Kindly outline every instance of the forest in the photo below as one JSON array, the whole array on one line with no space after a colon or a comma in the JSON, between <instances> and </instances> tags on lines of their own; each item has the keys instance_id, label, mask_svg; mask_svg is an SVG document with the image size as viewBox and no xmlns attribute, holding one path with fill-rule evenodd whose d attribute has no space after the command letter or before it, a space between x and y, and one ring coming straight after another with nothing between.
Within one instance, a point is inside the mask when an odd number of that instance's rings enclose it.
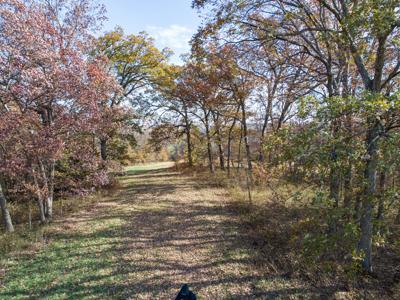
<instances>
[{"instance_id":1,"label":"forest","mask_svg":"<svg viewBox=\"0 0 400 300\"><path fill-rule=\"evenodd\" d=\"M398 299L400 291L400 2L396 0L187 0L188 4L200 16L202 23L190 41L190 52L182 56L182 64L172 62L172 49L158 47L155 39L144 31L133 35L120 26L104 33L101 26L108 16L104 6L92 0L0 0L0 200L2 224L0 238L0 299L173 299L183 284L187 282L200 299Z\"/></svg>"}]
</instances>

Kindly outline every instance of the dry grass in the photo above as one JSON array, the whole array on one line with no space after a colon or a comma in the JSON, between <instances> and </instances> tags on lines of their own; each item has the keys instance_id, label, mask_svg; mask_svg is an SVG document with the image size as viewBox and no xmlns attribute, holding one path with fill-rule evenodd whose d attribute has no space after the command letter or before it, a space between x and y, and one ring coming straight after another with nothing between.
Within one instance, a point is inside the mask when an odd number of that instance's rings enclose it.
<instances>
[{"instance_id":1,"label":"dry grass","mask_svg":"<svg viewBox=\"0 0 400 300\"><path fill-rule=\"evenodd\" d=\"M35 253L21 253L7 257L5 274L1 282L0 299L173 299L183 283L188 283L201 299L346 299L353 295L351 291L339 292L339 286L330 282L325 286L317 285L296 273L296 260L298 256L293 254L290 238L290 228L302 214L301 209L289 210L284 206L264 201L276 193L260 190L254 192L254 201L251 207L243 200L243 190L233 187L229 192L220 176L213 178L198 170L196 177L188 172L182 172L170 164L130 167L120 179L120 185L118 189L96 199L97 204L66 219L62 219L46 229L45 242Z\"/></svg>"},{"instance_id":2,"label":"dry grass","mask_svg":"<svg viewBox=\"0 0 400 300\"><path fill-rule=\"evenodd\" d=\"M350 260L340 257L307 257L308 253L304 251L304 238L307 233L315 233L323 231L326 225L326 220L318 218L329 212L322 211L311 204L316 188L311 185L296 183L270 176L265 177L252 187L252 202L250 203L246 186L245 172L233 173L232 178L227 178L226 174L221 172L211 175L205 170L199 170L194 173L197 178L212 185L225 187L228 192L228 200L226 205L231 208L238 219L238 227L248 243L253 246L251 252L252 258L266 276L271 276L285 278L285 283L290 285L294 282L300 283L314 293L308 293L302 292L294 295L294 298L353 299L398 299L400 293L399 242L395 243L397 229L392 227L391 242L376 248L374 264L375 270L373 276L358 274ZM277 293L278 298L282 297L286 299L289 295ZM356 241L348 241L352 246L356 245ZM332 254L337 249L330 249Z\"/></svg>"},{"instance_id":3,"label":"dry grass","mask_svg":"<svg viewBox=\"0 0 400 300\"><path fill-rule=\"evenodd\" d=\"M294 298L303 295L311 297L316 291L295 280L289 280L281 276L269 275L259 268L253 254L253 245L249 243L246 234L240 230L240 221L228 204L227 191L220 187L209 187L207 182L201 182L192 177L179 174L173 168L164 170L162 166L129 168L120 182L120 189L108 196L103 196L94 207L51 225L47 232L45 245L36 250L36 254L24 253L10 256L5 263L5 272L0 293L0 299L127 299L172 299L182 284L187 282L201 299L264 299L269 297Z\"/></svg>"}]
</instances>

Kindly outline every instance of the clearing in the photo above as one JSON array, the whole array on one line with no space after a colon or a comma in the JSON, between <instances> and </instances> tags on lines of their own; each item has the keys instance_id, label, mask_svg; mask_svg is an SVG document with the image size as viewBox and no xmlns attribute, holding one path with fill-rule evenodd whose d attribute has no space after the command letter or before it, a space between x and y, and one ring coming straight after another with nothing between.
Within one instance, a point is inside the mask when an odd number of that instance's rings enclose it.
<instances>
[{"instance_id":1,"label":"clearing","mask_svg":"<svg viewBox=\"0 0 400 300\"><path fill-rule=\"evenodd\" d=\"M176 172L171 164L166 163L127 168L127 175L120 179L120 187L110 195L102 197L92 208L51 225L46 236L46 244L34 253L24 253L12 256L6 263L6 273L1 280L0 299L173 299L183 283L187 283L200 299L231 299L312 298L318 295L316 290L292 279L264 274L252 256L252 248L241 228L238 218L230 207L227 192L222 188L210 186L193 177Z\"/></svg>"}]
</instances>

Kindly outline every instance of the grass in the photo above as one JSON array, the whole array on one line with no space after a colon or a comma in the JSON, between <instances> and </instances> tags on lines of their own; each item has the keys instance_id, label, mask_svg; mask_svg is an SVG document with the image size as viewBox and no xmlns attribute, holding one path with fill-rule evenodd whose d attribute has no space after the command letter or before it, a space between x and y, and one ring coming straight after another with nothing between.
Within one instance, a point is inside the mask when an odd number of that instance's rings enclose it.
<instances>
[{"instance_id":1,"label":"grass","mask_svg":"<svg viewBox=\"0 0 400 300\"><path fill-rule=\"evenodd\" d=\"M113 254L112 247L116 239L113 230L115 223L108 221L102 224L102 228L98 224L87 224L93 226L90 233L86 235L74 235L70 233L66 237L61 234L57 237L53 236L56 240L40 251L33 257L23 256L9 261L8 267L11 271L7 275L4 283L5 287L0 293L2 299L29 299L33 298L42 299L77 299L82 298L95 299L99 296L118 296L118 290L115 286L115 282L122 281L122 276L113 272L113 266L117 263L117 259Z\"/></svg>"},{"instance_id":2,"label":"grass","mask_svg":"<svg viewBox=\"0 0 400 300\"><path fill-rule=\"evenodd\" d=\"M97 196L93 204L42 229L39 246L9 254L2 259L3 274L0 278L0 299L173 299L183 283L188 283L201 299L312 299L337 296L337 285L313 286L312 282L287 271L290 264L281 259L297 259L290 252L290 242L285 234L296 219L297 212L265 202L266 198L275 196L277 192L254 191L254 202L251 207L243 200L245 195L241 189L226 190L222 180L212 177L179 173L172 163L164 163L129 167L120 179L118 188L107 195ZM293 187L286 187L280 192L283 196L299 192Z\"/></svg>"},{"instance_id":3,"label":"grass","mask_svg":"<svg viewBox=\"0 0 400 300\"><path fill-rule=\"evenodd\" d=\"M310 296L316 292L299 282L291 281L291 289L286 289L287 283L283 277L265 274L261 268L256 267L251 244L247 242L246 234L240 230L240 221L226 203L230 201L225 189L216 185L210 187L208 183L190 176L177 173L170 163L128 167L125 176L120 178L120 188L107 196L98 197L96 205L44 228L42 245L34 251L20 251L10 255L4 261L4 275L1 280L0 299L173 299L183 283L188 283L201 299L240 299L257 298L264 299L278 294L283 298L302 294Z\"/></svg>"},{"instance_id":4,"label":"grass","mask_svg":"<svg viewBox=\"0 0 400 300\"><path fill-rule=\"evenodd\" d=\"M4 259L10 253L22 251L29 251L29 249L36 249L41 247L45 242L47 233L50 228L48 225L40 226L38 217L39 213L36 203L30 203L23 202L17 204L9 203L8 207L12 216L15 229L15 232L11 234L5 233L3 229L0 234L0 271L4 263ZM62 219L71 214L83 210L85 210L92 206L101 198L100 194L94 194L86 197L71 197L66 199L58 200L53 203L53 208L54 218L57 220ZM31 210L32 217L31 226L29 226L28 217L28 211Z\"/></svg>"},{"instance_id":5,"label":"grass","mask_svg":"<svg viewBox=\"0 0 400 300\"><path fill-rule=\"evenodd\" d=\"M118 296L118 289L114 287L115 282L121 281L121 275L113 271L117 258L113 252L113 248L118 239L122 223L120 217L110 218L105 218L94 211L78 217L73 217L42 228L41 242L36 251L31 251L15 253L2 262L6 269L5 276L2 280L2 288L0 292L0 299L98 299L99 295Z\"/></svg>"},{"instance_id":6,"label":"grass","mask_svg":"<svg viewBox=\"0 0 400 300\"><path fill-rule=\"evenodd\" d=\"M149 171L153 171L160 170L173 167L175 164L172 162L154 162L156 163L152 163L137 165L129 166L125 168L125 171L127 175L136 175L143 174Z\"/></svg>"},{"instance_id":7,"label":"grass","mask_svg":"<svg viewBox=\"0 0 400 300\"><path fill-rule=\"evenodd\" d=\"M275 285L282 287L287 286L295 293L295 283L311 288L312 297L319 297L333 299L398 299L400 294L398 245L394 242L396 229L385 239L385 243L376 248L373 276L366 276L360 272L359 261L352 261L348 258L349 248L355 249L358 239L357 235L355 240L346 230L346 237L340 236L342 232L330 239L326 235L328 215L333 211L321 205L312 204L318 190L315 186L292 182L283 178L279 179L271 176L264 176L252 189L252 203L249 202L246 184L245 174L236 174L231 178L227 178L226 174L219 172L213 176L208 173L198 172L197 177L201 180L209 182L209 185L216 185L225 187L228 192L230 200L227 204L235 213L239 220L237 228L240 228L248 243L253 245L250 254L256 265L262 266L266 274L274 275L273 279L269 278L256 283L256 288L265 291L273 291ZM314 243L308 243L305 251L305 236L310 234L323 238L321 243L317 238ZM302 289L295 297L308 298L310 293ZM276 297L288 296L282 289L271 296ZM312 292L314 287L319 292ZM335 241L338 235L340 242Z\"/></svg>"}]
</instances>

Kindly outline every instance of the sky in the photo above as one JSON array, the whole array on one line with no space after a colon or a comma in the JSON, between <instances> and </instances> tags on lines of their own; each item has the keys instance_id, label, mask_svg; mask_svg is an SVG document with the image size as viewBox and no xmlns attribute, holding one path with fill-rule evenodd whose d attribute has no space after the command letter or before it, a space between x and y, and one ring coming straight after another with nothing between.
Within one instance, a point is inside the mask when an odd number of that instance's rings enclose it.
<instances>
[{"instance_id":1,"label":"sky","mask_svg":"<svg viewBox=\"0 0 400 300\"><path fill-rule=\"evenodd\" d=\"M191 0L98 0L106 6L108 19L104 25L104 31L108 31L113 29L117 26L121 26L127 34L136 34L142 31L145 31L155 38L156 45L161 49L167 47L174 51L175 55L170 59L174 63L181 63L179 55L189 52L190 48L188 43L192 36L196 31L201 22L196 11L191 8Z\"/></svg>"}]
</instances>

